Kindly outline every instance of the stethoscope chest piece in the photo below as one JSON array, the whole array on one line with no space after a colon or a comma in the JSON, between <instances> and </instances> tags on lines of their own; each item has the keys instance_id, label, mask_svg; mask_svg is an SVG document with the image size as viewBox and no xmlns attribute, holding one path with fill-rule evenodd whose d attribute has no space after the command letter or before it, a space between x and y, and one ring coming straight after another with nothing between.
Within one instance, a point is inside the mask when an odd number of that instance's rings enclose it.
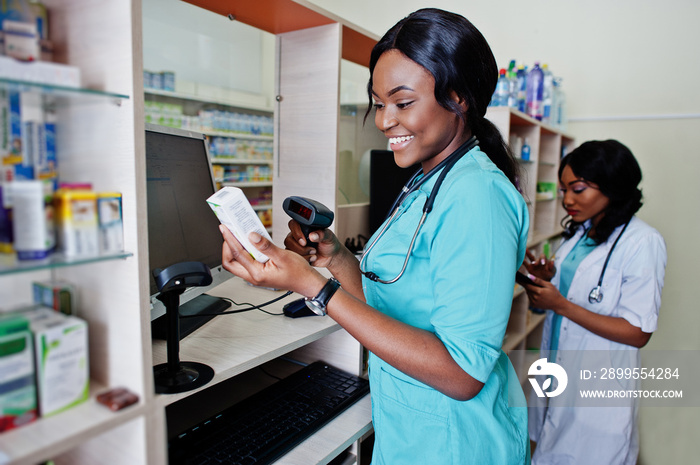
<instances>
[{"instance_id":1,"label":"stethoscope chest piece","mask_svg":"<svg viewBox=\"0 0 700 465\"><path fill-rule=\"evenodd\" d=\"M627 221L619 234L613 243L611 248L606 257L598 282L597 286L590 291L588 299L591 304L597 303L601 303L603 299L602 284L606 269L612 253L616 246L620 238L627 228L630 222L631 221Z\"/></svg>"},{"instance_id":2,"label":"stethoscope chest piece","mask_svg":"<svg viewBox=\"0 0 700 465\"><path fill-rule=\"evenodd\" d=\"M590 304L591 303L601 303L603 299L603 295L602 290L600 285L599 285L594 288L591 291L588 298Z\"/></svg>"}]
</instances>

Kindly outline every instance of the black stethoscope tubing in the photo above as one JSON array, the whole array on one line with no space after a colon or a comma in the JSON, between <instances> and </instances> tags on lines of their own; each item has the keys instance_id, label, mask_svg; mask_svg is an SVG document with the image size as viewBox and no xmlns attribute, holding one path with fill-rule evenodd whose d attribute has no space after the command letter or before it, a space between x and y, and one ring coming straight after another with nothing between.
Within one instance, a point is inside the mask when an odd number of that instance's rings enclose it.
<instances>
[{"instance_id":1,"label":"black stethoscope tubing","mask_svg":"<svg viewBox=\"0 0 700 465\"><path fill-rule=\"evenodd\" d=\"M622 235L625 231L631 220L626 222L623 228L613 243L611 248L606 257L598 282L597 286L593 288L589 294L588 300L590 304L597 303L601 303L603 299L602 284L606 269L612 253L616 246Z\"/></svg>"},{"instance_id":2,"label":"black stethoscope tubing","mask_svg":"<svg viewBox=\"0 0 700 465\"><path fill-rule=\"evenodd\" d=\"M388 219L374 241L367 247L360 262L360 271L364 276L373 281L385 284L390 284L399 280L405 271L417 236L428 214L432 210L434 202L440 187L445 177L451 168L467 153L479 144L475 136L473 136L463 144L445 159L437 165L426 174L417 182L414 181L423 173L421 168L410 178L393 204L389 212ZM397 276L390 280L382 280L374 273L370 271L362 271L362 264L366 256L382 236L399 210L399 207L406 197L416 190L441 169L443 169L436 181L434 186L423 207L423 213L409 245L402 268Z\"/></svg>"}]
</instances>

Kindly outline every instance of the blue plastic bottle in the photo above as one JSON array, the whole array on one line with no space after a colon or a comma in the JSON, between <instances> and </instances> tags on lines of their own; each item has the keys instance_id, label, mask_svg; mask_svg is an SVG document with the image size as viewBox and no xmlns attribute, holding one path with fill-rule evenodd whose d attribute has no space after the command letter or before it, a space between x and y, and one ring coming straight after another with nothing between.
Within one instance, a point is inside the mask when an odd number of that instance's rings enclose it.
<instances>
[{"instance_id":1,"label":"blue plastic bottle","mask_svg":"<svg viewBox=\"0 0 700 465\"><path fill-rule=\"evenodd\" d=\"M529 143L528 138L525 138L521 149L521 159L524 161L529 161L530 159L530 152L531 152Z\"/></svg>"},{"instance_id":2,"label":"blue plastic bottle","mask_svg":"<svg viewBox=\"0 0 700 465\"><path fill-rule=\"evenodd\" d=\"M542 70L539 65L539 62L535 62L533 69L527 74L527 82L526 113L530 116L538 120L542 120L543 114L543 93L544 75Z\"/></svg>"},{"instance_id":3,"label":"blue plastic bottle","mask_svg":"<svg viewBox=\"0 0 700 465\"><path fill-rule=\"evenodd\" d=\"M517 70L516 77L517 99L517 104L516 108L525 114L526 108L527 84L527 76L525 67L523 65L519 65Z\"/></svg>"},{"instance_id":4,"label":"blue plastic bottle","mask_svg":"<svg viewBox=\"0 0 700 465\"><path fill-rule=\"evenodd\" d=\"M516 72L517 74L516 64L515 60L511 60L506 76L508 80L509 88L508 102L507 105L513 108L517 108L517 94L518 90L517 85L517 81Z\"/></svg>"},{"instance_id":5,"label":"blue plastic bottle","mask_svg":"<svg viewBox=\"0 0 700 465\"><path fill-rule=\"evenodd\" d=\"M509 84L508 79L506 76L506 69L502 68L499 72L499 76L496 87L493 100L493 106L508 106Z\"/></svg>"}]
</instances>

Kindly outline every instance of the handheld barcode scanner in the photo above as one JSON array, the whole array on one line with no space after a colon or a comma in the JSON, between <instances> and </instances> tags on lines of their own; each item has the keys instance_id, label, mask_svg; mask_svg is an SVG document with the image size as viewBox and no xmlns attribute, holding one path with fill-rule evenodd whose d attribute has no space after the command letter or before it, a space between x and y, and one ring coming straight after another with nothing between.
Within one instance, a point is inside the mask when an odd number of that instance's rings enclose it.
<instances>
[{"instance_id":1,"label":"handheld barcode scanner","mask_svg":"<svg viewBox=\"0 0 700 465\"><path fill-rule=\"evenodd\" d=\"M285 199L283 203L283 209L290 217L298 222L307 241L307 245L315 248L317 244L310 241L308 235L311 231L328 228L332 224L334 217L334 213L320 202L307 198L295 196L290 196Z\"/></svg>"}]
</instances>

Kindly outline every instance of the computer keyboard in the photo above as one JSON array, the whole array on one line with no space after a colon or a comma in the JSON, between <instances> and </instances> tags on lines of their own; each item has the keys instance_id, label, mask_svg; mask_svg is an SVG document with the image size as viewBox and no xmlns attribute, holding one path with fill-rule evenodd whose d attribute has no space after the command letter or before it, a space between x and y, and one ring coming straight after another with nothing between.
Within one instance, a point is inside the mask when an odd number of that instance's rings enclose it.
<instances>
[{"instance_id":1,"label":"computer keyboard","mask_svg":"<svg viewBox=\"0 0 700 465\"><path fill-rule=\"evenodd\" d=\"M169 441L169 465L252 464L258 465L271 463L300 443L369 392L369 384L367 380L340 370L322 362L315 362L187 430Z\"/></svg>"}]
</instances>

